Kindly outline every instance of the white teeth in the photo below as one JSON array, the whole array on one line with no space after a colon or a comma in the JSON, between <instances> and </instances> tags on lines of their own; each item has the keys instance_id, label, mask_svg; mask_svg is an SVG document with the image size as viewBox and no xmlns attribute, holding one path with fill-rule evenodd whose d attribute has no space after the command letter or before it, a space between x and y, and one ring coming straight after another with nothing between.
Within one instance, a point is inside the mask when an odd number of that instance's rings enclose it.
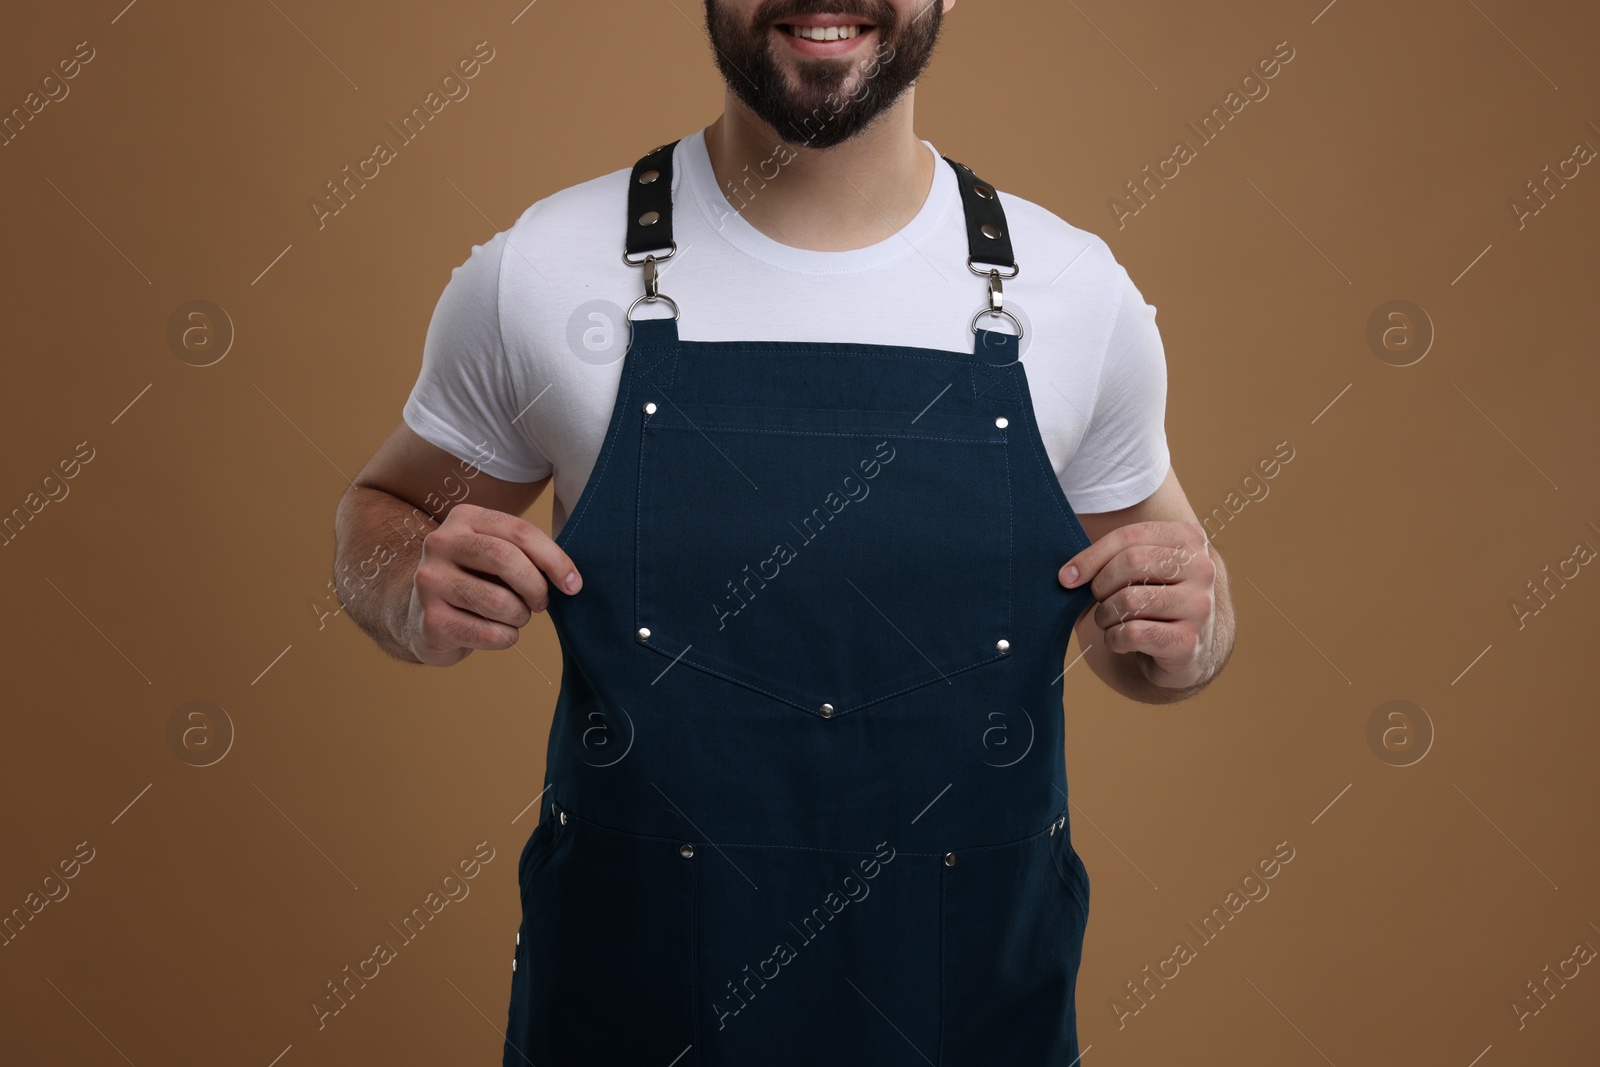
<instances>
[{"instance_id":1,"label":"white teeth","mask_svg":"<svg viewBox=\"0 0 1600 1067\"><path fill-rule=\"evenodd\" d=\"M861 30L861 26L858 25L823 27L793 26L789 27L794 36L821 41L829 41L843 39L851 39L857 37Z\"/></svg>"}]
</instances>

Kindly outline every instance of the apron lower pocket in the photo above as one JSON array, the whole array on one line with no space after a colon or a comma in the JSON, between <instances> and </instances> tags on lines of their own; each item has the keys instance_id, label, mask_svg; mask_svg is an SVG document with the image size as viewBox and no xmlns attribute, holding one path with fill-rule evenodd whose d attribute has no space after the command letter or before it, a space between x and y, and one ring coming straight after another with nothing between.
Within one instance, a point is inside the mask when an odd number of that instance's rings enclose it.
<instances>
[{"instance_id":1,"label":"apron lower pocket","mask_svg":"<svg viewBox=\"0 0 1600 1067\"><path fill-rule=\"evenodd\" d=\"M1087 917L1087 880L1080 886L1074 872L1079 869L1064 828L1007 845L960 852L944 873L942 902L943 1044L939 1063L953 1067L1028 1064L1072 1064L1078 1059L1075 992Z\"/></svg>"},{"instance_id":2,"label":"apron lower pocket","mask_svg":"<svg viewBox=\"0 0 1600 1067\"><path fill-rule=\"evenodd\" d=\"M549 818L542 818L531 833L519 857L518 868L518 882L521 898L525 908L527 901L527 892L532 875L548 854L551 846L554 842L554 824L557 819L553 816Z\"/></svg>"},{"instance_id":3,"label":"apron lower pocket","mask_svg":"<svg viewBox=\"0 0 1600 1067\"><path fill-rule=\"evenodd\" d=\"M877 1067L924 1067L937 1060L939 1015L939 859L925 855L897 855L891 841L863 852L722 845L704 847L696 856L696 978L702 1067L808 1067L867 1064Z\"/></svg>"},{"instance_id":4,"label":"apron lower pocket","mask_svg":"<svg viewBox=\"0 0 1600 1067\"><path fill-rule=\"evenodd\" d=\"M603 1067L623 1063L696 1065L694 1054L679 1058L693 1043L692 981L694 868L675 841L609 830L568 813L566 822L548 818L548 842L538 840L538 829L525 852L526 876L522 885L523 919L505 1063L543 1067Z\"/></svg>"}]
</instances>

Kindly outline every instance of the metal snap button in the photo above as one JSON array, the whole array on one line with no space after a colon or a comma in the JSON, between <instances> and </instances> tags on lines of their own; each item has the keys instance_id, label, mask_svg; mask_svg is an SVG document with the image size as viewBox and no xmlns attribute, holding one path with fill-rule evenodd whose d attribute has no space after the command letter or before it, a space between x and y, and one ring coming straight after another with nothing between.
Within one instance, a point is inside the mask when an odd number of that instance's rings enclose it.
<instances>
[{"instance_id":1,"label":"metal snap button","mask_svg":"<svg viewBox=\"0 0 1600 1067\"><path fill-rule=\"evenodd\" d=\"M520 946L520 929L516 934L516 944Z\"/></svg>"},{"instance_id":2,"label":"metal snap button","mask_svg":"<svg viewBox=\"0 0 1600 1067\"><path fill-rule=\"evenodd\" d=\"M1008 419L1004 416L1000 416L995 419L996 428L1006 428L1008 425Z\"/></svg>"},{"instance_id":3,"label":"metal snap button","mask_svg":"<svg viewBox=\"0 0 1600 1067\"><path fill-rule=\"evenodd\" d=\"M660 218L660 213L656 211L652 210L646 212L639 217L638 221L639 225L646 227L651 226L658 222Z\"/></svg>"},{"instance_id":4,"label":"metal snap button","mask_svg":"<svg viewBox=\"0 0 1600 1067\"><path fill-rule=\"evenodd\" d=\"M692 844L688 843L682 843L679 848L679 853L682 858L689 859L694 856L694 848Z\"/></svg>"},{"instance_id":5,"label":"metal snap button","mask_svg":"<svg viewBox=\"0 0 1600 1067\"><path fill-rule=\"evenodd\" d=\"M944 864L948 867L953 867L956 862L956 855L953 851L945 854L944 859Z\"/></svg>"},{"instance_id":6,"label":"metal snap button","mask_svg":"<svg viewBox=\"0 0 1600 1067\"><path fill-rule=\"evenodd\" d=\"M644 172L638 177L638 184L651 184L660 178L660 171L652 169Z\"/></svg>"},{"instance_id":7,"label":"metal snap button","mask_svg":"<svg viewBox=\"0 0 1600 1067\"><path fill-rule=\"evenodd\" d=\"M996 226L986 223L980 227L980 231L985 238L992 239L998 239L1001 235L1001 231Z\"/></svg>"},{"instance_id":8,"label":"metal snap button","mask_svg":"<svg viewBox=\"0 0 1600 1067\"><path fill-rule=\"evenodd\" d=\"M1054 821L1050 826L1047 833L1051 836L1053 836L1058 826Z\"/></svg>"},{"instance_id":9,"label":"metal snap button","mask_svg":"<svg viewBox=\"0 0 1600 1067\"><path fill-rule=\"evenodd\" d=\"M1007 639L1001 638L996 643L996 649L1001 654L1005 654L1009 652L1010 647L1010 643Z\"/></svg>"},{"instance_id":10,"label":"metal snap button","mask_svg":"<svg viewBox=\"0 0 1600 1067\"><path fill-rule=\"evenodd\" d=\"M652 401L648 401L643 404L643 410L645 414L654 414L657 409L657 405Z\"/></svg>"},{"instance_id":11,"label":"metal snap button","mask_svg":"<svg viewBox=\"0 0 1600 1067\"><path fill-rule=\"evenodd\" d=\"M560 825L564 826L568 824L568 813L562 810L559 815L559 821Z\"/></svg>"},{"instance_id":12,"label":"metal snap button","mask_svg":"<svg viewBox=\"0 0 1600 1067\"><path fill-rule=\"evenodd\" d=\"M637 639L641 641L645 641L649 639L651 635L651 631L646 627L641 627L637 630L636 635Z\"/></svg>"},{"instance_id":13,"label":"metal snap button","mask_svg":"<svg viewBox=\"0 0 1600 1067\"><path fill-rule=\"evenodd\" d=\"M819 709L820 715L825 718L831 718L835 713L835 707L830 703L823 703Z\"/></svg>"},{"instance_id":14,"label":"metal snap button","mask_svg":"<svg viewBox=\"0 0 1600 1067\"><path fill-rule=\"evenodd\" d=\"M512 969L514 973L517 968L517 961L515 957L513 957L512 964Z\"/></svg>"}]
</instances>

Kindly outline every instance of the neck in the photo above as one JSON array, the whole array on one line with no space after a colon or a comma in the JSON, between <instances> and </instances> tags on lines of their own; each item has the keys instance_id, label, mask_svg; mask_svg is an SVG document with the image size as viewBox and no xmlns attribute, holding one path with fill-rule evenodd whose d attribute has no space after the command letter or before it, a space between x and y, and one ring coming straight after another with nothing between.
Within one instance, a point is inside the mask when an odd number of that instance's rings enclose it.
<instances>
[{"instance_id":1,"label":"neck","mask_svg":"<svg viewBox=\"0 0 1600 1067\"><path fill-rule=\"evenodd\" d=\"M743 218L762 233L790 247L819 251L848 251L886 240L915 217L928 198L934 175L934 157L914 133L912 122L912 91L907 91L879 120L848 141L827 149L781 146L775 132L729 92L723 114L704 129L705 142L719 189Z\"/></svg>"}]
</instances>

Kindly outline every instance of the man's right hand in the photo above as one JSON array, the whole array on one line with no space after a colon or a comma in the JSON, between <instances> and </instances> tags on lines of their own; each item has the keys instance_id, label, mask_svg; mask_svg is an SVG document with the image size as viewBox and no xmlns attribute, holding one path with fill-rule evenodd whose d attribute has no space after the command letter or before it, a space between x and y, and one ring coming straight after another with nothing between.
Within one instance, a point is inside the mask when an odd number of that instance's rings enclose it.
<instances>
[{"instance_id":1,"label":"man's right hand","mask_svg":"<svg viewBox=\"0 0 1600 1067\"><path fill-rule=\"evenodd\" d=\"M503 649L514 645L532 614L546 609L552 584L571 595L582 586L573 560L541 529L516 516L463 502L450 509L443 523L423 537L421 555L414 578L405 634L406 644L420 662L435 666L452 666L477 649Z\"/></svg>"}]
</instances>

